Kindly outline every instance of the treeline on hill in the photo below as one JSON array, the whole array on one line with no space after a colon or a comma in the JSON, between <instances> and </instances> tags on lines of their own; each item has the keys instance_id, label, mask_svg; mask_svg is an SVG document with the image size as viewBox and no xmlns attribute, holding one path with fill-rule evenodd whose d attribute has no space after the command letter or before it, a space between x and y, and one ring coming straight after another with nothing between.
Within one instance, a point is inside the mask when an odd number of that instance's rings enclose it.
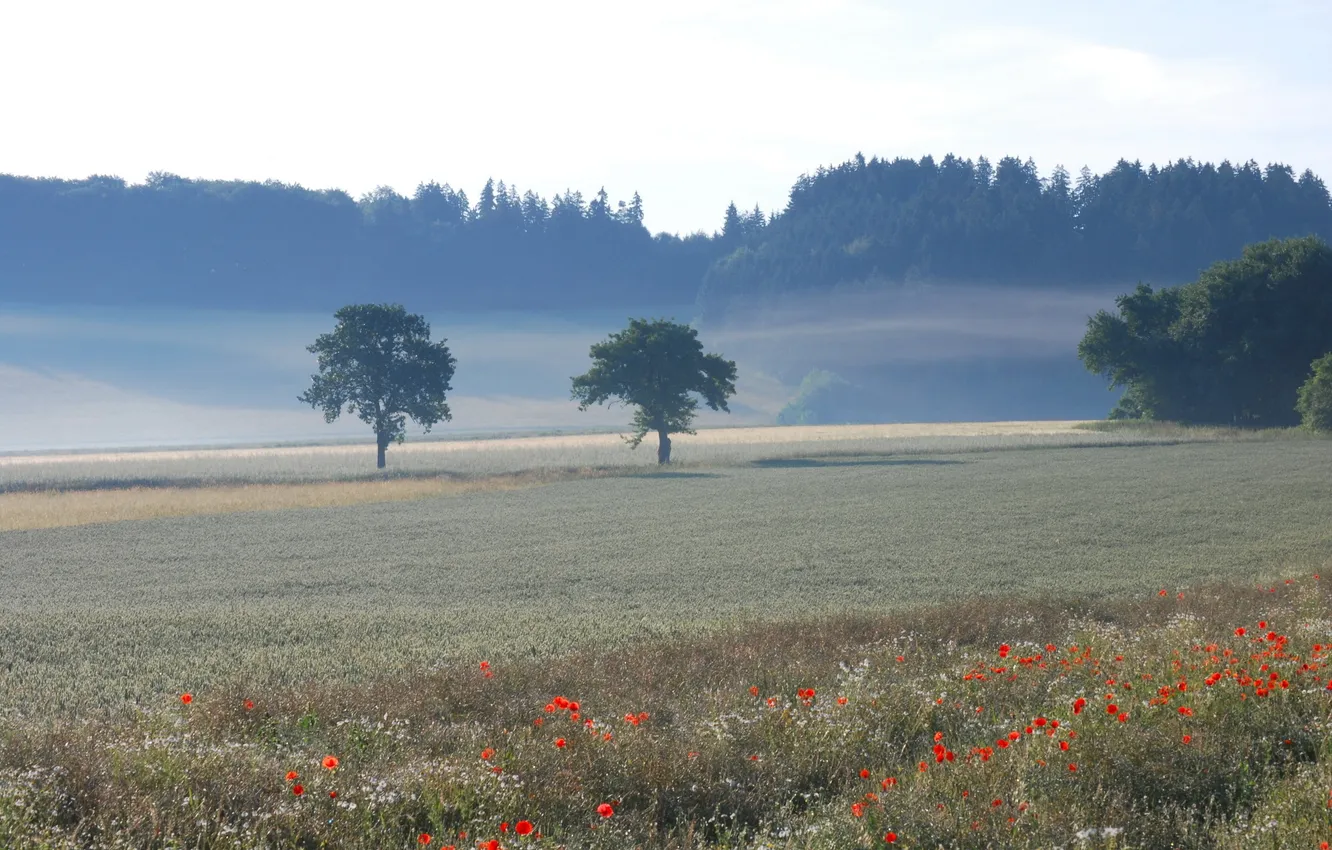
<instances>
[{"instance_id":1,"label":"treeline on hill","mask_svg":"<svg viewBox=\"0 0 1332 850\"><path fill-rule=\"evenodd\" d=\"M315 191L274 182L199 181L157 173L141 185L106 176L74 181L0 176L0 300L24 302L330 309L351 301L403 301L421 309L563 309L698 304L705 315L720 317L734 307L772 296L850 285L892 285L905 281L1009 282L1058 286L1124 282L1183 283L1213 261L1237 255L1244 244L1269 238L1315 234L1332 239L1332 208L1322 179L1283 165L1177 162L1161 168L1122 161L1102 176L1085 169L1075 179L1060 166L1043 180L1032 161L971 159L854 159L798 179L782 212L726 210L719 234L653 235L644 227L642 200L612 203L603 190L588 200L572 190L551 199L489 181L473 202L464 192L432 182L420 185L410 198L383 187L357 200L340 191Z\"/></svg>"},{"instance_id":2,"label":"treeline on hill","mask_svg":"<svg viewBox=\"0 0 1332 850\"><path fill-rule=\"evenodd\" d=\"M1117 299L1117 312L1100 311L1091 320L1077 351L1088 369L1127 389L1111 418L1140 418L1264 427L1304 424L1319 430L1332 429L1332 248L1316 237L1267 241L1247 247L1239 259L1215 263L1191 284L1158 289L1144 284Z\"/></svg>"},{"instance_id":3,"label":"treeline on hill","mask_svg":"<svg viewBox=\"0 0 1332 850\"><path fill-rule=\"evenodd\" d=\"M426 309L502 308L528 310L594 305L607 307L690 303L715 250L708 236L652 236L644 226L641 198L613 204L603 190L588 200L575 190L548 199L491 180L472 203L465 192L432 182L419 185L410 199L383 187L355 201L343 191L316 191L275 182L203 181L157 173L137 186L110 176L74 181L0 176L0 299L16 301L330 310L355 300L404 301Z\"/></svg>"},{"instance_id":4,"label":"treeline on hill","mask_svg":"<svg viewBox=\"0 0 1332 850\"><path fill-rule=\"evenodd\" d=\"M999 282L1061 286L1131 282L1184 283L1212 262L1237 255L1245 244L1274 237L1316 235L1332 238L1332 209L1326 184L1308 169L1297 177L1290 166L1179 161L1161 168L1122 161L1102 176L1083 168L1075 179L1060 166L1043 180L1033 162L1007 157L993 165L983 157L975 162L950 155L941 159L852 160L798 179L785 210L762 227L729 209L721 239L724 255L708 270L699 299L711 315L754 300L855 284L874 286L908 281Z\"/></svg>"}]
</instances>

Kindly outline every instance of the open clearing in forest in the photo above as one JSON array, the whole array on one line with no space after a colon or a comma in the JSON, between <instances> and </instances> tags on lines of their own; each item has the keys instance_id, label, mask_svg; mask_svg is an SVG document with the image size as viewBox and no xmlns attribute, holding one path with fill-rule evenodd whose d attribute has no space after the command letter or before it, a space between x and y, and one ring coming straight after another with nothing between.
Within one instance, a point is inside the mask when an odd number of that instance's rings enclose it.
<instances>
[{"instance_id":1,"label":"open clearing in forest","mask_svg":"<svg viewBox=\"0 0 1332 850\"><path fill-rule=\"evenodd\" d=\"M1268 440L1041 448L1037 450L916 453L902 456L778 457L709 468L565 481L521 489L484 489L451 497L360 505L168 518L0 533L0 706L22 715L79 714L240 680L263 686L350 682L420 670L451 659L551 653L755 620L789 620L834 613L876 612L987 595L1090 597L1217 579L1243 579L1326 570L1332 559L1332 440Z\"/></svg>"}]
</instances>

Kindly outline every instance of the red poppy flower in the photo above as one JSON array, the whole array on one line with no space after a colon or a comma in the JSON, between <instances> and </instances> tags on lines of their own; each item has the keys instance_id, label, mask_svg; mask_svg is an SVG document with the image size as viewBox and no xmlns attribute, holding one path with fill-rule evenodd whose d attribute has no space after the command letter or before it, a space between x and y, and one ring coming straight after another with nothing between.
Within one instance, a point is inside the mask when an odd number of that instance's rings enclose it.
<instances>
[{"instance_id":1,"label":"red poppy flower","mask_svg":"<svg viewBox=\"0 0 1332 850\"><path fill-rule=\"evenodd\" d=\"M578 701L569 701L566 707L572 712L578 712L580 708Z\"/></svg>"},{"instance_id":2,"label":"red poppy flower","mask_svg":"<svg viewBox=\"0 0 1332 850\"><path fill-rule=\"evenodd\" d=\"M1246 633L1246 629L1243 627L1237 627L1234 632L1235 635L1243 637Z\"/></svg>"},{"instance_id":3,"label":"red poppy flower","mask_svg":"<svg viewBox=\"0 0 1332 850\"><path fill-rule=\"evenodd\" d=\"M428 833L424 833L419 834L417 838L418 844L424 846L430 844L432 840L432 836Z\"/></svg>"},{"instance_id":4,"label":"red poppy flower","mask_svg":"<svg viewBox=\"0 0 1332 850\"><path fill-rule=\"evenodd\" d=\"M1106 710L1107 714L1114 715L1118 714L1119 710L1117 704L1111 703L1107 705Z\"/></svg>"},{"instance_id":5,"label":"red poppy flower","mask_svg":"<svg viewBox=\"0 0 1332 850\"><path fill-rule=\"evenodd\" d=\"M858 773L862 779L868 779L870 776L870 771L867 769L863 769Z\"/></svg>"},{"instance_id":6,"label":"red poppy flower","mask_svg":"<svg viewBox=\"0 0 1332 850\"><path fill-rule=\"evenodd\" d=\"M839 696L836 701L840 705L846 705L849 699L845 696Z\"/></svg>"},{"instance_id":7,"label":"red poppy flower","mask_svg":"<svg viewBox=\"0 0 1332 850\"><path fill-rule=\"evenodd\" d=\"M335 790L329 792L329 795L330 799L337 799L339 793Z\"/></svg>"},{"instance_id":8,"label":"red poppy flower","mask_svg":"<svg viewBox=\"0 0 1332 850\"><path fill-rule=\"evenodd\" d=\"M521 836L526 836L532 833L534 829L533 825L530 821L522 820L515 825L515 832Z\"/></svg>"},{"instance_id":9,"label":"red poppy flower","mask_svg":"<svg viewBox=\"0 0 1332 850\"><path fill-rule=\"evenodd\" d=\"M495 749L488 747L481 752L480 757L483 760L488 760L492 758L495 754Z\"/></svg>"},{"instance_id":10,"label":"red poppy flower","mask_svg":"<svg viewBox=\"0 0 1332 850\"><path fill-rule=\"evenodd\" d=\"M852 815L858 818L863 817L864 809L863 804L858 802L851 805Z\"/></svg>"},{"instance_id":11,"label":"red poppy flower","mask_svg":"<svg viewBox=\"0 0 1332 850\"><path fill-rule=\"evenodd\" d=\"M1071 745L1066 741L1061 741L1059 745L1062 751L1067 751Z\"/></svg>"},{"instance_id":12,"label":"red poppy flower","mask_svg":"<svg viewBox=\"0 0 1332 850\"><path fill-rule=\"evenodd\" d=\"M1186 706L1180 706L1178 710L1178 714L1185 716L1192 716L1193 714L1192 709Z\"/></svg>"},{"instance_id":13,"label":"red poppy flower","mask_svg":"<svg viewBox=\"0 0 1332 850\"><path fill-rule=\"evenodd\" d=\"M180 698L181 703L185 705L190 705L193 701L193 695L187 692L181 695Z\"/></svg>"},{"instance_id":14,"label":"red poppy flower","mask_svg":"<svg viewBox=\"0 0 1332 850\"><path fill-rule=\"evenodd\" d=\"M339 759L332 755L328 755L323 759L321 763L323 767L329 770L335 770L339 765Z\"/></svg>"},{"instance_id":15,"label":"red poppy flower","mask_svg":"<svg viewBox=\"0 0 1332 850\"><path fill-rule=\"evenodd\" d=\"M1071 762L1068 766L1068 770L1071 772L1077 772L1077 765Z\"/></svg>"},{"instance_id":16,"label":"red poppy flower","mask_svg":"<svg viewBox=\"0 0 1332 850\"><path fill-rule=\"evenodd\" d=\"M492 839L485 844L485 850L500 850L500 845L498 840Z\"/></svg>"},{"instance_id":17,"label":"red poppy flower","mask_svg":"<svg viewBox=\"0 0 1332 850\"><path fill-rule=\"evenodd\" d=\"M563 738L557 738L554 744L556 748L561 748L561 749L566 747L566 740Z\"/></svg>"},{"instance_id":18,"label":"red poppy flower","mask_svg":"<svg viewBox=\"0 0 1332 850\"><path fill-rule=\"evenodd\" d=\"M1016 741L1020 739L1021 735L1018 731L1012 731L1008 734L1008 738L1013 741Z\"/></svg>"},{"instance_id":19,"label":"red poppy flower","mask_svg":"<svg viewBox=\"0 0 1332 850\"><path fill-rule=\"evenodd\" d=\"M289 771L285 776L286 781L293 781L299 777L296 771Z\"/></svg>"},{"instance_id":20,"label":"red poppy flower","mask_svg":"<svg viewBox=\"0 0 1332 850\"><path fill-rule=\"evenodd\" d=\"M749 689L751 696L758 696L759 692L759 688L756 686L751 686Z\"/></svg>"},{"instance_id":21,"label":"red poppy flower","mask_svg":"<svg viewBox=\"0 0 1332 850\"><path fill-rule=\"evenodd\" d=\"M1034 723L1035 727L1043 727L1047 724L1047 720L1044 716L1035 718Z\"/></svg>"},{"instance_id":22,"label":"red poppy flower","mask_svg":"<svg viewBox=\"0 0 1332 850\"><path fill-rule=\"evenodd\" d=\"M304 792L303 785L297 784L292 786L292 793L297 796L301 796Z\"/></svg>"},{"instance_id":23,"label":"red poppy flower","mask_svg":"<svg viewBox=\"0 0 1332 850\"><path fill-rule=\"evenodd\" d=\"M1192 739L1192 735L1186 734L1182 736L1182 743L1187 744L1191 743Z\"/></svg>"},{"instance_id":24,"label":"red poppy flower","mask_svg":"<svg viewBox=\"0 0 1332 850\"><path fill-rule=\"evenodd\" d=\"M608 803L602 803L597 807L597 811L600 816L604 818L610 818L614 813L612 806Z\"/></svg>"},{"instance_id":25,"label":"red poppy flower","mask_svg":"<svg viewBox=\"0 0 1332 850\"><path fill-rule=\"evenodd\" d=\"M243 704L245 710L248 711L253 710L255 704L252 700L246 699Z\"/></svg>"},{"instance_id":26,"label":"red poppy flower","mask_svg":"<svg viewBox=\"0 0 1332 850\"><path fill-rule=\"evenodd\" d=\"M884 834L884 841L887 843L895 843L898 837L896 833L892 831L890 831Z\"/></svg>"}]
</instances>

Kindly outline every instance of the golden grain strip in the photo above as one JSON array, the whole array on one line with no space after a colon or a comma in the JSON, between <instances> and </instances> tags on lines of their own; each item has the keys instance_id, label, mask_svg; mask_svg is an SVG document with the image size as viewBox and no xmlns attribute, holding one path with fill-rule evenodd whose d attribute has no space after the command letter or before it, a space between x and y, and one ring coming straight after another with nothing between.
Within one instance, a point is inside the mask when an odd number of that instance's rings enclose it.
<instances>
[{"instance_id":1,"label":"golden grain strip","mask_svg":"<svg viewBox=\"0 0 1332 850\"><path fill-rule=\"evenodd\" d=\"M704 428L695 435L678 435L677 446L692 446L809 442L949 436L962 437L1059 434L1074 432L1081 420L1044 421L908 423L869 425L825 425ZM143 463L152 461L213 460L259 457L291 457L364 456L370 443L353 444L205 449L171 449L119 452L51 453L0 455L0 467L16 468L71 463ZM620 434L604 433L409 442L393 448L394 458L406 455L459 454L542 449L572 450L600 446L622 446Z\"/></svg>"},{"instance_id":2,"label":"golden grain strip","mask_svg":"<svg viewBox=\"0 0 1332 850\"><path fill-rule=\"evenodd\" d=\"M598 473L591 472L554 475L527 474L495 476L478 479L421 478L374 481L233 485L206 487L137 487L120 489L22 492L0 494L0 532L84 525L166 517L353 505L526 488L573 477L589 477Z\"/></svg>"}]
</instances>

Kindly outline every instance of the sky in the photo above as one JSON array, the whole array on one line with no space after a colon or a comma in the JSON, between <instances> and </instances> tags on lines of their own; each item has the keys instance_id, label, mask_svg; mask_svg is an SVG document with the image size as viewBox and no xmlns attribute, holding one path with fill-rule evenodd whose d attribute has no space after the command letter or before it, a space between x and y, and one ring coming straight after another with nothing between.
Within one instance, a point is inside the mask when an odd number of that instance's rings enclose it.
<instances>
[{"instance_id":1,"label":"sky","mask_svg":"<svg viewBox=\"0 0 1332 850\"><path fill-rule=\"evenodd\" d=\"M111 173L137 183L153 170L212 179L270 179L361 194L383 184L405 194L431 178L474 194L489 176L548 196L571 187L589 195L604 186L614 200L642 193L649 229L674 232L717 229L727 202L780 210L796 176L854 156L1031 156L1046 175L1055 164L1103 171L1120 158L1160 162L1182 158L1285 163L1332 177L1332 2L1307 0L1074 3L1050 0L919 2L860 0L566 0L562 2L365 1L96 2L0 4L0 172L72 178Z\"/></svg>"}]
</instances>

